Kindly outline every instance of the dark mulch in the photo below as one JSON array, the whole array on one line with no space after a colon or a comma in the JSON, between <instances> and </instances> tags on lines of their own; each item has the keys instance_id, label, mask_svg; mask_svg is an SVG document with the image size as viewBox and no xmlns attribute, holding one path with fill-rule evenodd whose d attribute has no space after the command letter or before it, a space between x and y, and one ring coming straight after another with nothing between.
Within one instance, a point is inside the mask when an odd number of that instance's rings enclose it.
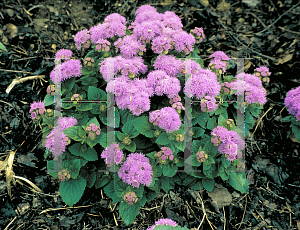
<instances>
[{"instance_id":1,"label":"dark mulch","mask_svg":"<svg viewBox=\"0 0 300 230\"><path fill-rule=\"evenodd\" d=\"M7 192L6 175L2 174L0 184L0 229L145 229L153 224L158 218L170 218L190 228L199 226L206 212L207 216L202 223L200 229L300 229L299 203L300 177L299 144L292 135L288 124L281 121L288 113L283 103L287 91L300 85L299 77L300 65L299 21L300 6L294 7L299 1L284 0L280 1L269 0L241 1L227 0L225 2L209 0L209 5L205 7L207 0L165 1L110 1L106 0L88 1L52 1L4 0L0 5L0 38L7 48L9 52L0 52L0 120L1 124L0 145L0 160L4 160L9 150L16 150L13 167L15 175L27 179L43 190L42 194L35 193L23 179L16 179L17 183L11 187L11 199ZM246 157L250 190L249 194L240 194L223 181L218 179L217 183L227 188L232 198L231 204L219 210L212 202L206 191L201 191L204 208L200 199L193 191L177 186L167 194L162 193L153 201L142 208L134 224L126 227L118 214L118 208L105 195L101 190L86 189L83 198L72 208L67 208L56 192L59 184L46 173L41 127L34 124L29 117L30 103L43 99L48 85L49 74L55 63L47 58L53 58L56 51L62 48L76 50L73 37L79 30L92 27L103 20L105 16L116 12L132 20L136 9L143 4L150 4L158 8L158 12L173 11L181 17L185 30L189 31L196 26L203 27L207 40L198 45L206 67L208 56L218 50L222 50L232 57L243 57L252 58L245 61L245 71L250 73L261 65L267 65L272 73L270 84L267 88L268 92L268 101L257 120L255 128L246 139ZM40 75L42 79L29 80L14 86L8 95L5 91L14 79ZM80 53L76 51L76 56L80 57Z\"/></svg>"}]
</instances>

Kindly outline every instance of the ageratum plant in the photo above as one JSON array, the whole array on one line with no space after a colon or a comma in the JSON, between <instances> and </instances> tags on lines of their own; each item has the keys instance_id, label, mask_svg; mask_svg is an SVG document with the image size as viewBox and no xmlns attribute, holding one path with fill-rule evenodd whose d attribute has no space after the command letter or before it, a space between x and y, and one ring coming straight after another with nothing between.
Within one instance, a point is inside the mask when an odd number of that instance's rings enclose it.
<instances>
[{"instance_id":1,"label":"ageratum plant","mask_svg":"<svg viewBox=\"0 0 300 230\"><path fill-rule=\"evenodd\" d=\"M289 91L288 92L284 101L286 107L291 115L287 116L283 119L283 122L291 122L290 126L293 133L296 139L300 142L300 86L298 87Z\"/></svg>"},{"instance_id":2,"label":"ageratum plant","mask_svg":"<svg viewBox=\"0 0 300 230\"><path fill-rule=\"evenodd\" d=\"M44 101L32 103L30 111L32 119L37 122L42 122L43 130L43 137L47 138L45 156L49 174L60 181L59 192L66 205L72 206L79 201L86 187L103 188L106 195L119 204L120 215L127 225L133 222L141 207L155 198L162 189L167 193L176 183L196 190L203 189L210 191L214 188L215 178L220 177L242 193L249 192L245 172L236 172L235 160L241 157L241 151L244 147L244 142L237 132L237 103L221 103L225 101L237 101L237 96L245 94L245 135L253 128L254 120L258 115L266 102L266 92L259 77L270 75L266 67L261 67L253 74L227 75L228 69L232 68L227 55L221 51L213 52L208 68L204 68L203 62L195 45L205 38L202 28L195 28L189 33L182 30L181 19L173 12L158 13L154 7L144 4L136 12L135 21L127 28L126 18L116 13L107 16L103 22L89 29L79 31L74 38L77 49L86 54L82 61L74 56L72 51L64 49L58 51L54 57L62 62L54 68L50 75L50 84ZM62 116L55 127L53 107L55 96L55 77L61 78ZM191 104L192 110L190 118L185 118L185 97L199 101ZM192 141L192 154L185 160L185 143ZM60 171L55 170L55 157L62 157L62 167ZM112 97L116 103L113 117L107 116L108 109L112 107ZM239 88L239 76L244 77L245 92ZM186 172L180 172L187 164L193 169ZM189 119L192 127L189 131L186 126L185 119ZM107 143L110 135L114 135L113 142ZM186 82L185 74L190 75ZM109 132L109 127L116 130Z\"/></svg>"}]
</instances>

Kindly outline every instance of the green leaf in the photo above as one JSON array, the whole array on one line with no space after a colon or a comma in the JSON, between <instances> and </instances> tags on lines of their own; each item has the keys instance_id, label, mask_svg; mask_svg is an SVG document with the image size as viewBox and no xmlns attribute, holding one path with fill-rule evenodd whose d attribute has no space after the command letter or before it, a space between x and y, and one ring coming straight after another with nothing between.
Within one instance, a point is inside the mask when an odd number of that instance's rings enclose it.
<instances>
[{"instance_id":1,"label":"green leaf","mask_svg":"<svg viewBox=\"0 0 300 230\"><path fill-rule=\"evenodd\" d=\"M203 112L202 112L195 118L195 122L199 124L201 127L205 129L206 128L206 124L209 118L209 115L207 113Z\"/></svg>"},{"instance_id":2,"label":"green leaf","mask_svg":"<svg viewBox=\"0 0 300 230\"><path fill-rule=\"evenodd\" d=\"M180 142L174 141L173 142L176 148L180 150L180 151L184 151L185 147L184 146L184 142Z\"/></svg>"},{"instance_id":3,"label":"green leaf","mask_svg":"<svg viewBox=\"0 0 300 230\"><path fill-rule=\"evenodd\" d=\"M82 137L78 135L78 133L79 129L83 129L79 126L73 126L71 127L70 127L62 131L65 133L66 137L67 136L75 141L82 141L83 139Z\"/></svg>"},{"instance_id":4,"label":"green leaf","mask_svg":"<svg viewBox=\"0 0 300 230\"><path fill-rule=\"evenodd\" d=\"M98 79L94 77L89 77L85 78L81 78L80 81L81 79L81 84L87 86L95 85L98 81Z\"/></svg>"},{"instance_id":5,"label":"green leaf","mask_svg":"<svg viewBox=\"0 0 300 230\"><path fill-rule=\"evenodd\" d=\"M122 194L125 190L126 192L126 189L128 185L128 184L125 183L120 179L114 175L114 191L116 195L117 196L123 198Z\"/></svg>"},{"instance_id":6,"label":"green leaf","mask_svg":"<svg viewBox=\"0 0 300 230\"><path fill-rule=\"evenodd\" d=\"M199 64L200 64L201 68L203 68L204 67L203 62L203 61L200 56L197 55L195 51L193 51L189 56L190 58Z\"/></svg>"},{"instance_id":7,"label":"green leaf","mask_svg":"<svg viewBox=\"0 0 300 230\"><path fill-rule=\"evenodd\" d=\"M120 204L119 208L119 212L120 216L127 226L132 223L133 223L136 218L137 215L140 209L140 203L138 199L137 203L133 203L132 205L128 205L126 202L122 201Z\"/></svg>"},{"instance_id":8,"label":"green leaf","mask_svg":"<svg viewBox=\"0 0 300 230\"><path fill-rule=\"evenodd\" d=\"M139 132L135 129L133 125L132 120L128 121L127 121L122 128L123 133L125 133L129 134L130 139L131 138L134 138L138 136L139 134Z\"/></svg>"},{"instance_id":9,"label":"green leaf","mask_svg":"<svg viewBox=\"0 0 300 230\"><path fill-rule=\"evenodd\" d=\"M250 106L252 107L248 107L250 111L251 114L255 117L259 116L257 115L262 111L256 107Z\"/></svg>"},{"instance_id":10,"label":"green leaf","mask_svg":"<svg viewBox=\"0 0 300 230\"><path fill-rule=\"evenodd\" d=\"M231 161L230 161L223 155L222 154L221 159L222 163L225 168L229 167L231 165Z\"/></svg>"},{"instance_id":11,"label":"green leaf","mask_svg":"<svg viewBox=\"0 0 300 230\"><path fill-rule=\"evenodd\" d=\"M59 192L60 190L60 195L65 203L69 206L71 207L76 203L79 201L82 196L86 186L86 180L83 178L79 178L77 179L71 179L67 181L63 182L60 183Z\"/></svg>"},{"instance_id":12,"label":"green leaf","mask_svg":"<svg viewBox=\"0 0 300 230\"><path fill-rule=\"evenodd\" d=\"M110 182L111 179L109 175L105 175L101 172L97 172L97 178L95 184L95 188L97 189L106 185Z\"/></svg>"},{"instance_id":13,"label":"green leaf","mask_svg":"<svg viewBox=\"0 0 300 230\"><path fill-rule=\"evenodd\" d=\"M223 115L224 114L220 114L218 118L218 124L219 126L223 126L226 119L225 118Z\"/></svg>"},{"instance_id":14,"label":"green leaf","mask_svg":"<svg viewBox=\"0 0 300 230\"><path fill-rule=\"evenodd\" d=\"M54 96L51 96L47 94L46 95L44 99L44 103L45 107L50 105L54 104Z\"/></svg>"},{"instance_id":15,"label":"green leaf","mask_svg":"<svg viewBox=\"0 0 300 230\"><path fill-rule=\"evenodd\" d=\"M148 117L144 116L140 116L142 117L135 118L132 122L135 129L140 133L144 135L149 138L153 138L154 136L154 132L151 127L151 125L148 120Z\"/></svg>"},{"instance_id":16,"label":"green leaf","mask_svg":"<svg viewBox=\"0 0 300 230\"><path fill-rule=\"evenodd\" d=\"M5 46L3 45L4 44L0 42L0 49L6 51L7 53L7 50Z\"/></svg>"},{"instance_id":17,"label":"green leaf","mask_svg":"<svg viewBox=\"0 0 300 230\"><path fill-rule=\"evenodd\" d=\"M155 143L157 143L159 145L166 145L170 143L170 139L169 141L167 134L164 132L162 132L156 140Z\"/></svg>"},{"instance_id":18,"label":"green leaf","mask_svg":"<svg viewBox=\"0 0 300 230\"><path fill-rule=\"evenodd\" d=\"M91 147L89 148L92 148L97 144L100 139L101 138L97 138L93 140L92 141L89 137L87 140L87 144Z\"/></svg>"},{"instance_id":19,"label":"green leaf","mask_svg":"<svg viewBox=\"0 0 300 230\"><path fill-rule=\"evenodd\" d=\"M69 79L68 79L63 82L63 88L65 88L68 90L66 91L71 91L73 88L75 84L75 78L73 77Z\"/></svg>"},{"instance_id":20,"label":"green leaf","mask_svg":"<svg viewBox=\"0 0 300 230\"><path fill-rule=\"evenodd\" d=\"M194 134L192 137L193 138L197 138L201 136L205 133L205 130L199 127L192 127L192 132L193 130Z\"/></svg>"},{"instance_id":21,"label":"green leaf","mask_svg":"<svg viewBox=\"0 0 300 230\"><path fill-rule=\"evenodd\" d=\"M210 117L212 118L209 118L207 125L207 129L213 130L217 125L216 120L216 118L214 117Z\"/></svg>"},{"instance_id":22,"label":"green leaf","mask_svg":"<svg viewBox=\"0 0 300 230\"><path fill-rule=\"evenodd\" d=\"M230 172L229 175L229 184L235 189L242 193L248 193L249 191L249 187L248 182L246 178L245 172Z\"/></svg>"},{"instance_id":23,"label":"green leaf","mask_svg":"<svg viewBox=\"0 0 300 230\"><path fill-rule=\"evenodd\" d=\"M103 190L108 197L112 199L114 203L120 202L123 199L120 197L116 196L114 188L114 182L112 181L107 185L105 186Z\"/></svg>"},{"instance_id":24,"label":"green leaf","mask_svg":"<svg viewBox=\"0 0 300 230\"><path fill-rule=\"evenodd\" d=\"M213 180L215 179L204 179L203 177L202 182L202 183L205 189L210 192L213 190L215 181Z\"/></svg>"},{"instance_id":25,"label":"green leaf","mask_svg":"<svg viewBox=\"0 0 300 230\"><path fill-rule=\"evenodd\" d=\"M217 115L221 114L225 112L227 108L223 106L220 104L219 105L217 108L217 109L214 110L214 114Z\"/></svg>"},{"instance_id":26,"label":"green leaf","mask_svg":"<svg viewBox=\"0 0 300 230\"><path fill-rule=\"evenodd\" d=\"M169 164L165 164L167 165L163 165L163 175L169 177L173 177L176 173L178 168L177 166L172 164L171 165Z\"/></svg>"},{"instance_id":27,"label":"green leaf","mask_svg":"<svg viewBox=\"0 0 300 230\"><path fill-rule=\"evenodd\" d=\"M249 111L246 111L245 116L245 122L251 124L251 127L253 125L254 121L254 119L251 115Z\"/></svg>"},{"instance_id":28,"label":"green leaf","mask_svg":"<svg viewBox=\"0 0 300 230\"><path fill-rule=\"evenodd\" d=\"M137 149L145 149L153 145L152 144L152 143L146 138L141 135L138 136L131 141L134 141L136 143Z\"/></svg>"},{"instance_id":29,"label":"green leaf","mask_svg":"<svg viewBox=\"0 0 300 230\"><path fill-rule=\"evenodd\" d=\"M80 171L81 165L80 159L75 159L73 160L69 160L65 162L64 167L70 171L71 178L76 179L78 176Z\"/></svg>"},{"instance_id":30,"label":"green leaf","mask_svg":"<svg viewBox=\"0 0 300 230\"><path fill-rule=\"evenodd\" d=\"M82 70L81 76L82 75L88 75L92 73L93 72L93 68L82 67L81 71Z\"/></svg>"},{"instance_id":31,"label":"green leaf","mask_svg":"<svg viewBox=\"0 0 300 230\"><path fill-rule=\"evenodd\" d=\"M83 179L84 177L87 183L87 187L90 188L95 184L96 178L96 172L91 170L84 170L81 175L82 175Z\"/></svg>"},{"instance_id":32,"label":"green leaf","mask_svg":"<svg viewBox=\"0 0 300 230\"><path fill-rule=\"evenodd\" d=\"M292 131L296 139L300 142L300 127L298 125L292 124L291 123Z\"/></svg>"},{"instance_id":33,"label":"green leaf","mask_svg":"<svg viewBox=\"0 0 300 230\"><path fill-rule=\"evenodd\" d=\"M88 100L107 100L107 96L106 92L93 86L89 86L88 91Z\"/></svg>"},{"instance_id":34,"label":"green leaf","mask_svg":"<svg viewBox=\"0 0 300 230\"><path fill-rule=\"evenodd\" d=\"M121 116L121 120L122 124L125 124L127 121L135 119L134 115L128 114L130 113L126 110L121 110L120 108L119 112Z\"/></svg>"},{"instance_id":35,"label":"green leaf","mask_svg":"<svg viewBox=\"0 0 300 230\"><path fill-rule=\"evenodd\" d=\"M167 194L169 191L169 190L174 188L174 182L172 177L167 177L163 176L162 178L161 176L161 182L162 188Z\"/></svg>"},{"instance_id":36,"label":"green leaf","mask_svg":"<svg viewBox=\"0 0 300 230\"><path fill-rule=\"evenodd\" d=\"M88 111L92 109L92 103L87 102L83 102L76 105L76 111Z\"/></svg>"},{"instance_id":37,"label":"green leaf","mask_svg":"<svg viewBox=\"0 0 300 230\"><path fill-rule=\"evenodd\" d=\"M135 152L136 148L136 143L132 141L130 144L131 145L126 146L128 145L125 145L125 149L131 152L131 153Z\"/></svg>"}]
</instances>

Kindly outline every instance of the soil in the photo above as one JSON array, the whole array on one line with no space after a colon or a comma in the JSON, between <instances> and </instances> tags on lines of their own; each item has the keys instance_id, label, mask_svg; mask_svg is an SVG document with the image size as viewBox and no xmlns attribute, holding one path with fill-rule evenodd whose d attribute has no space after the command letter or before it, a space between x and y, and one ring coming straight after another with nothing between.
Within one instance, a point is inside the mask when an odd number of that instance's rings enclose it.
<instances>
[{"instance_id":1,"label":"soil","mask_svg":"<svg viewBox=\"0 0 300 230\"><path fill-rule=\"evenodd\" d=\"M300 5L298 0L264 0L220 1L206 0L154 1L132 0L110 1L106 0L74 1L3 0L0 4L0 40L7 47L7 52L0 51L0 120L1 124L0 143L0 164L11 151L15 151L12 168L15 176L21 177L7 183L4 171L0 175L0 229L147 229L159 218L169 218L188 228L211 229L277 229L281 230L300 229L300 201L299 197L300 185L300 168L299 143L292 134L289 123L285 123L281 120L289 114L284 105L284 99L288 90L300 86L299 74L300 68L300 32ZM226 182L217 179L217 191L222 192L226 187L229 202L225 203L225 198L218 203L204 189L200 192L186 189L178 185L167 194L162 192L151 202L141 209L134 223L127 227L118 214L118 207L105 195L101 189L87 188L79 202L72 209L66 206L57 192L60 184L46 173L45 149L43 144L41 127L34 124L29 116L30 104L34 101L42 100L46 94L50 72L54 66L53 57L58 49L69 49L81 56L75 47L74 36L78 31L91 27L103 21L106 16L112 13L119 13L131 21L137 8L145 3L157 8L158 12L173 11L181 17L184 31L189 31L195 27L203 27L206 38L203 42L197 45L207 67L209 55L218 50L224 51L229 57L243 57L252 59L245 59L245 72L252 73L254 69L262 65L267 66L272 73L269 86L266 87L268 100L263 110L256 120L255 127L246 138L246 159L247 177L250 187L249 193L241 194L236 191ZM6 89L14 79L30 76L40 76L17 84L6 94ZM38 193L26 182L21 178L26 178L44 192Z\"/></svg>"}]
</instances>

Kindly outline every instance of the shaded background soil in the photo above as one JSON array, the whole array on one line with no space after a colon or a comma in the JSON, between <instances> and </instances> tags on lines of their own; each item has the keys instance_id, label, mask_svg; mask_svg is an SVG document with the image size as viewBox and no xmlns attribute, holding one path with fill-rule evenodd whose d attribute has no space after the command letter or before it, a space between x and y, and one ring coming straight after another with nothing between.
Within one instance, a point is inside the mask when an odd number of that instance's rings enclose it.
<instances>
[{"instance_id":1,"label":"shaded background soil","mask_svg":"<svg viewBox=\"0 0 300 230\"><path fill-rule=\"evenodd\" d=\"M16 179L17 183L11 187L11 199L8 194L5 175L0 176L0 229L145 229L161 218L169 218L188 228L202 226L198 229L300 229L299 203L300 177L299 142L293 137L288 124L281 121L288 113L283 102L288 90L299 86L300 56L300 6L298 0L265 0L221 1L204 0L158 1L110 1L106 0L82 1L50 1L4 0L0 5L0 39L9 52L0 51L0 160L4 160L10 150L16 150L13 167L15 175L25 178L37 185L44 193L35 193L24 180ZM118 208L101 190L87 189L79 202L72 208L67 208L57 193L59 184L46 173L41 127L34 124L29 117L30 103L45 98L49 75L54 66L53 58L56 51L63 48L72 50L78 58L82 55L75 48L73 37L77 32L103 22L104 18L111 13L119 13L131 21L137 8L145 4L149 4L157 8L159 12L172 11L181 17L184 28L188 32L195 27L203 27L206 38L202 43L197 45L207 67L209 55L218 50L224 51L229 57L243 57L252 58L245 61L245 72L252 73L255 68L265 64L272 72L270 84L266 88L268 92L268 101L262 112L257 118L255 129L246 138L246 158L247 176L250 187L250 193L241 195L225 182L217 180L218 184L228 188L230 202L223 208L222 204L216 205L205 190L199 194L204 202L204 211L201 202L195 192L178 186L167 194L161 192L158 197L141 209L134 223L127 227L118 215ZM39 75L41 79L29 80L14 86L8 95L5 91L14 79ZM202 221L205 209L208 219Z\"/></svg>"}]
</instances>

